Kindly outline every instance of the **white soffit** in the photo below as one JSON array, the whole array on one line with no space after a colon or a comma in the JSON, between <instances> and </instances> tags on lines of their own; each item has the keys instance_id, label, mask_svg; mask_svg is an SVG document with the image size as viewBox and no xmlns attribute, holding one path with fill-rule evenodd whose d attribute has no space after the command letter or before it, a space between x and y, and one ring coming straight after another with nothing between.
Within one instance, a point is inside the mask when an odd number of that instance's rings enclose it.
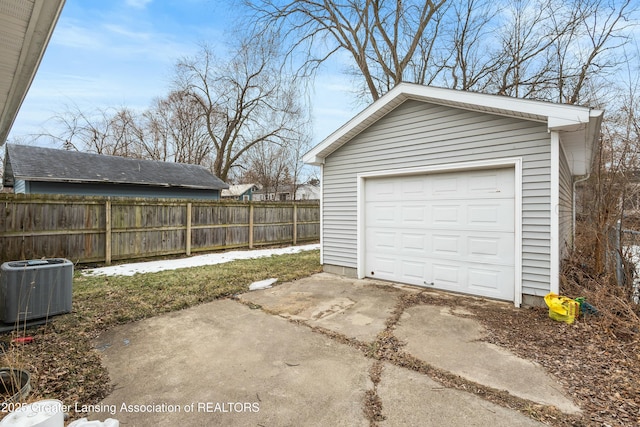
<instances>
[{"instance_id":1,"label":"white soffit","mask_svg":"<svg viewBox=\"0 0 640 427\"><path fill-rule=\"evenodd\" d=\"M36 72L64 4L64 0L0 0L0 146L4 143L7 137Z\"/></svg>"}]
</instances>

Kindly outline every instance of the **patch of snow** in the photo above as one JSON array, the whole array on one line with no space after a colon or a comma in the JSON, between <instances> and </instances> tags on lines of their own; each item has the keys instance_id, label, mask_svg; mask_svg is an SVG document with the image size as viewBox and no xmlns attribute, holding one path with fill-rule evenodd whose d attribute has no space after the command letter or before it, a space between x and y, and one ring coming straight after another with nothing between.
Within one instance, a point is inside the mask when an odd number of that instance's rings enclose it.
<instances>
[{"instance_id":1,"label":"patch of snow","mask_svg":"<svg viewBox=\"0 0 640 427\"><path fill-rule=\"evenodd\" d=\"M82 275L126 276L170 270L208 265L213 265L230 262L236 260L262 258L274 255L292 254L304 251L315 250L320 248L320 244L313 244L309 245L294 246L282 248L236 251L220 253L214 253L177 259L133 263L83 270Z\"/></svg>"},{"instance_id":2,"label":"patch of snow","mask_svg":"<svg viewBox=\"0 0 640 427\"><path fill-rule=\"evenodd\" d=\"M272 278L263 280L255 282L254 281L251 285L250 283L249 289L250 291L264 289L271 288L274 283L279 279L276 278Z\"/></svg>"}]
</instances>

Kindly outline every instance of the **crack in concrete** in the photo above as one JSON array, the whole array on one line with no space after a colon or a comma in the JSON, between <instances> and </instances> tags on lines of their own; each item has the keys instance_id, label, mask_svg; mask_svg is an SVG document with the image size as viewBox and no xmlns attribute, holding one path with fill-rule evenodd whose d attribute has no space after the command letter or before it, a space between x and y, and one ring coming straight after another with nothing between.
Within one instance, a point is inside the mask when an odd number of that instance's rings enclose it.
<instances>
[{"instance_id":1,"label":"crack in concrete","mask_svg":"<svg viewBox=\"0 0 640 427\"><path fill-rule=\"evenodd\" d=\"M335 341L358 349L366 357L375 360L368 371L374 387L365 393L365 399L363 403L363 411L370 423L370 427L378 427L378 422L385 420L384 404L377 392L385 362L426 375L444 387L471 393L487 401L503 407L517 411L534 420L557 426L574 425L575 418L560 411L555 407L540 404L512 395L505 390L500 390L477 383L433 366L413 356L402 349L405 344L398 339L393 332L406 309L417 305L428 305L428 303L420 298L425 291L416 294L399 296L393 310L385 322L385 329L379 333L374 341L365 342L325 328L308 324L304 319L286 318L289 322L307 327L313 332L321 334ZM279 315L276 312L240 299L235 300L254 309L259 308L269 315ZM455 316L468 317L468 313L452 311Z\"/></svg>"}]
</instances>

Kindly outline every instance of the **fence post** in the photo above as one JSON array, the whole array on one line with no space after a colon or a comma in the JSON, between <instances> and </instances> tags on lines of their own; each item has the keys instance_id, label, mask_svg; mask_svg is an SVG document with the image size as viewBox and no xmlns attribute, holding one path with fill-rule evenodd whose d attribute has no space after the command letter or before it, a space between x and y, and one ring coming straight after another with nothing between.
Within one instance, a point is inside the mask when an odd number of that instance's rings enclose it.
<instances>
[{"instance_id":1,"label":"fence post","mask_svg":"<svg viewBox=\"0 0 640 427\"><path fill-rule=\"evenodd\" d=\"M105 265L111 265L111 231L111 201L107 200L105 203Z\"/></svg>"},{"instance_id":2,"label":"fence post","mask_svg":"<svg viewBox=\"0 0 640 427\"><path fill-rule=\"evenodd\" d=\"M254 228L254 208L253 203L250 202L249 209L249 232L248 230L249 238L249 249L253 249L254 238L253 234Z\"/></svg>"},{"instance_id":3,"label":"fence post","mask_svg":"<svg viewBox=\"0 0 640 427\"><path fill-rule=\"evenodd\" d=\"M293 245L297 245L297 206L294 201L293 208Z\"/></svg>"},{"instance_id":4,"label":"fence post","mask_svg":"<svg viewBox=\"0 0 640 427\"><path fill-rule=\"evenodd\" d=\"M188 202L186 206L186 233L185 237L186 245L186 255L189 256L191 255L191 221L192 203Z\"/></svg>"}]
</instances>

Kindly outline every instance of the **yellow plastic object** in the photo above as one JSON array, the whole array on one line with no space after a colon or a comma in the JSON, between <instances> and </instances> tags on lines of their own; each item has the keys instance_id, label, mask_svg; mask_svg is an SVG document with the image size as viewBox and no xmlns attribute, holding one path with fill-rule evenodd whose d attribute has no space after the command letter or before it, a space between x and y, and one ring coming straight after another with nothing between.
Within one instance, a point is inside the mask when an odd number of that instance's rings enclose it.
<instances>
[{"instance_id":1,"label":"yellow plastic object","mask_svg":"<svg viewBox=\"0 0 640 427\"><path fill-rule=\"evenodd\" d=\"M546 304L549 308L549 317L555 320L564 322L571 325L580 312L580 306L578 302L570 298L558 295L554 293L549 293L544 298Z\"/></svg>"}]
</instances>

